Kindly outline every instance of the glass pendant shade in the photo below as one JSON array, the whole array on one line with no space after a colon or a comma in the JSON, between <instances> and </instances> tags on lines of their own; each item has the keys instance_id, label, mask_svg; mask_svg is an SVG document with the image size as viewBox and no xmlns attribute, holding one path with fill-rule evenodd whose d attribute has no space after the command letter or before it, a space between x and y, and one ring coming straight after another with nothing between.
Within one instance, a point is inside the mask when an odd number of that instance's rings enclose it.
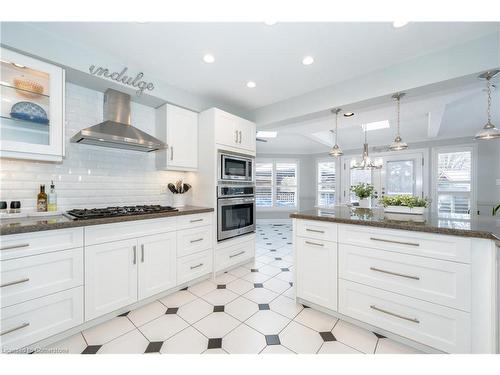
<instances>
[{"instance_id":1,"label":"glass pendant shade","mask_svg":"<svg viewBox=\"0 0 500 375\"><path fill-rule=\"evenodd\" d=\"M343 155L343 152L341 148L336 144L330 149L329 154L330 156L334 157L338 157Z\"/></svg>"},{"instance_id":2,"label":"glass pendant shade","mask_svg":"<svg viewBox=\"0 0 500 375\"><path fill-rule=\"evenodd\" d=\"M337 143L338 123L338 115L341 110L340 108L336 108L338 109L333 109L331 112L335 114L335 131L331 130L330 132L332 133L333 137L333 141L334 145L332 147L329 152L329 156L334 157L339 157L343 155L343 151L342 150Z\"/></svg>"},{"instance_id":3,"label":"glass pendant shade","mask_svg":"<svg viewBox=\"0 0 500 375\"><path fill-rule=\"evenodd\" d=\"M400 99L406 94L404 93L397 93L391 97L397 101L397 133L395 138L393 142L388 148L392 151L398 151L407 149L408 147L407 143L402 141L402 139L400 135Z\"/></svg>"},{"instance_id":4,"label":"glass pendant shade","mask_svg":"<svg viewBox=\"0 0 500 375\"><path fill-rule=\"evenodd\" d=\"M490 80L498 74L500 70L496 70L491 72L487 72L480 75L479 78L487 80L487 93L488 97L487 110L487 122L481 130L477 132L474 138L477 140L488 140L500 138L500 130L493 125L491 121L491 82Z\"/></svg>"}]
</instances>

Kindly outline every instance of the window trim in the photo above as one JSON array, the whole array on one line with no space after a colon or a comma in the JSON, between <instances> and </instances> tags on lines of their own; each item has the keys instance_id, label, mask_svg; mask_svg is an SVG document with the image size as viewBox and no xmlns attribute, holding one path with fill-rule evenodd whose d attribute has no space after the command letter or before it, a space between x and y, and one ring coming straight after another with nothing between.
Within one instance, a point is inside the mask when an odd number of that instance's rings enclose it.
<instances>
[{"instance_id":1,"label":"window trim","mask_svg":"<svg viewBox=\"0 0 500 375\"><path fill-rule=\"evenodd\" d=\"M338 172L341 165L341 158L324 157L320 157L315 159L315 203L314 207L317 208L327 209L332 207L326 206L320 206L318 202L319 202L319 188L318 190L319 185L318 181L319 175L319 162L334 162L335 164L335 205L340 205L339 194L339 187L341 186L340 182L341 176Z\"/></svg>"}]
</instances>

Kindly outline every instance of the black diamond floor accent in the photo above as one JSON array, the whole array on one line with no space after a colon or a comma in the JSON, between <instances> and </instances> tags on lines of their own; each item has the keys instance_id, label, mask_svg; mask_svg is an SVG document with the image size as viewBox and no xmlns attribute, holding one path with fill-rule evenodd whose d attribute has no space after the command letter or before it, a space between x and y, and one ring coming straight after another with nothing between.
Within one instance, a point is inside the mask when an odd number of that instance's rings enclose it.
<instances>
[{"instance_id":1,"label":"black diamond floor accent","mask_svg":"<svg viewBox=\"0 0 500 375\"><path fill-rule=\"evenodd\" d=\"M226 285L224 284L219 284L218 286L217 284L217 289L226 289Z\"/></svg>"},{"instance_id":2,"label":"black diamond floor accent","mask_svg":"<svg viewBox=\"0 0 500 375\"><path fill-rule=\"evenodd\" d=\"M258 304L259 311L260 310L270 310L270 308L269 304Z\"/></svg>"},{"instance_id":3,"label":"black diamond floor accent","mask_svg":"<svg viewBox=\"0 0 500 375\"><path fill-rule=\"evenodd\" d=\"M222 305L217 305L219 306L214 306L213 312L224 312L224 306Z\"/></svg>"},{"instance_id":4,"label":"black diamond floor accent","mask_svg":"<svg viewBox=\"0 0 500 375\"><path fill-rule=\"evenodd\" d=\"M287 272L290 271L289 268L281 268L282 273L283 272Z\"/></svg>"},{"instance_id":5,"label":"black diamond floor accent","mask_svg":"<svg viewBox=\"0 0 500 375\"><path fill-rule=\"evenodd\" d=\"M291 242L287 242L287 244L291 245L293 243Z\"/></svg>"},{"instance_id":6,"label":"black diamond floor accent","mask_svg":"<svg viewBox=\"0 0 500 375\"><path fill-rule=\"evenodd\" d=\"M85 348L81 354L96 354L98 351L102 346L103 345L90 345Z\"/></svg>"},{"instance_id":7,"label":"black diamond floor accent","mask_svg":"<svg viewBox=\"0 0 500 375\"><path fill-rule=\"evenodd\" d=\"M266 245L272 245L272 243L266 243Z\"/></svg>"},{"instance_id":8,"label":"black diamond floor accent","mask_svg":"<svg viewBox=\"0 0 500 375\"><path fill-rule=\"evenodd\" d=\"M386 337L382 335L375 332L372 332L377 338L382 339L386 338Z\"/></svg>"},{"instance_id":9,"label":"black diamond floor accent","mask_svg":"<svg viewBox=\"0 0 500 375\"><path fill-rule=\"evenodd\" d=\"M254 288L263 288L263 284L261 283L254 283Z\"/></svg>"},{"instance_id":10,"label":"black diamond floor accent","mask_svg":"<svg viewBox=\"0 0 500 375\"><path fill-rule=\"evenodd\" d=\"M283 259L280 257L275 257L275 259L276 261L281 260Z\"/></svg>"},{"instance_id":11,"label":"black diamond floor accent","mask_svg":"<svg viewBox=\"0 0 500 375\"><path fill-rule=\"evenodd\" d=\"M117 316L119 317L125 317L131 312L129 311L123 313L119 315Z\"/></svg>"},{"instance_id":12,"label":"black diamond floor accent","mask_svg":"<svg viewBox=\"0 0 500 375\"><path fill-rule=\"evenodd\" d=\"M258 269L251 269L251 272L259 272Z\"/></svg>"},{"instance_id":13,"label":"black diamond floor accent","mask_svg":"<svg viewBox=\"0 0 500 375\"><path fill-rule=\"evenodd\" d=\"M183 287L185 288L180 289L180 291L187 291L188 289L188 287Z\"/></svg>"},{"instance_id":14,"label":"black diamond floor accent","mask_svg":"<svg viewBox=\"0 0 500 375\"><path fill-rule=\"evenodd\" d=\"M293 282L289 282L290 286L293 286Z\"/></svg>"},{"instance_id":15,"label":"black diamond floor accent","mask_svg":"<svg viewBox=\"0 0 500 375\"><path fill-rule=\"evenodd\" d=\"M159 341L155 342L150 342L147 347L145 351L145 353L155 353L160 352L160 350L163 344L163 341Z\"/></svg>"},{"instance_id":16,"label":"black diamond floor accent","mask_svg":"<svg viewBox=\"0 0 500 375\"><path fill-rule=\"evenodd\" d=\"M176 308L167 308L167 312L166 310L165 314L177 314L178 310L177 306Z\"/></svg>"},{"instance_id":17,"label":"black diamond floor accent","mask_svg":"<svg viewBox=\"0 0 500 375\"><path fill-rule=\"evenodd\" d=\"M335 341L336 341L336 339L332 332L328 331L326 332L319 332L320 335L324 342Z\"/></svg>"},{"instance_id":18,"label":"black diamond floor accent","mask_svg":"<svg viewBox=\"0 0 500 375\"><path fill-rule=\"evenodd\" d=\"M308 306L303 304L302 306L305 308L311 308Z\"/></svg>"},{"instance_id":19,"label":"black diamond floor accent","mask_svg":"<svg viewBox=\"0 0 500 375\"><path fill-rule=\"evenodd\" d=\"M221 348L222 346L222 338L209 338L208 342L208 346L207 349L214 349Z\"/></svg>"},{"instance_id":20,"label":"black diamond floor accent","mask_svg":"<svg viewBox=\"0 0 500 375\"><path fill-rule=\"evenodd\" d=\"M270 252L276 252L276 249L270 249Z\"/></svg>"},{"instance_id":21,"label":"black diamond floor accent","mask_svg":"<svg viewBox=\"0 0 500 375\"><path fill-rule=\"evenodd\" d=\"M278 335L265 335L266 343L268 345L281 345L280 340Z\"/></svg>"}]
</instances>

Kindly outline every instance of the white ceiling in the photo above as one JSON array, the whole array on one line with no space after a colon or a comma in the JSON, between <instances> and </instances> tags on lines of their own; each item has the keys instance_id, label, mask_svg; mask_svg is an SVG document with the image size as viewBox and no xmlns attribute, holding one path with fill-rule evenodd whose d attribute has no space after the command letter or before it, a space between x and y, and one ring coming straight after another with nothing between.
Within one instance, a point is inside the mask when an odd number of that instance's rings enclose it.
<instances>
[{"instance_id":1,"label":"white ceiling","mask_svg":"<svg viewBox=\"0 0 500 375\"><path fill-rule=\"evenodd\" d=\"M78 45L111 55L118 61L143 69L146 75L154 76L173 86L248 111L293 97L422 55L468 41L498 31L498 23L411 23L400 29L394 29L390 23L280 23L270 26L260 23L58 23L36 23L32 25ZM315 57L315 63L309 66L302 65L301 61L306 54ZM213 64L203 63L202 56L206 53L212 53L216 60ZM249 80L256 81L257 87L249 90L245 84Z\"/></svg>"}]
</instances>

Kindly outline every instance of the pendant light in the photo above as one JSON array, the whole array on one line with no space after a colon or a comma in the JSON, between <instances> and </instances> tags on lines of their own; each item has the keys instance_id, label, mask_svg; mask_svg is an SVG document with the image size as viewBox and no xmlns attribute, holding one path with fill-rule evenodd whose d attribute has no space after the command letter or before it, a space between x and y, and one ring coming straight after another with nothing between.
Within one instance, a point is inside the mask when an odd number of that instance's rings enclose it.
<instances>
[{"instance_id":1,"label":"pendant light","mask_svg":"<svg viewBox=\"0 0 500 375\"><path fill-rule=\"evenodd\" d=\"M406 94L404 93L397 93L392 96L392 98L396 100L397 104L397 133L395 138L393 142L389 147L390 151L398 151L407 149L408 147L407 143L402 141L402 139L400 135L400 102L401 98Z\"/></svg>"},{"instance_id":2,"label":"pendant light","mask_svg":"<svg viewBox=\"0 0 500 375\"><path fill-rule=\"evenodd\" d=\"M368 147L366 130L364 130L364 136L365 140L364 141L362 157L360 162L358 162L354 160L351 163L350 169L369 170L377 169L381 169L383 164L372 161L369 155L368 151L369 147Z\"/></svg>"},{"instance_id":3,"label":"pendant light","mask_svg":"<svg viewBox=\"0 0 500 375\"><path fill-rule=\"evenodd\" d=\"M487 93L488 97L487 112L487 122L484 126L480 131L476 133L475 138L477 140L488 140L493 139L500 138L500 132L491 122L491 79L497 75L500 71L500 70L495 70L493 71L489 71L480 75L479 78L486 79L487 83Z\"/></svg>"},{"instance_id":4,"label":"pendant light","mask_svg":"<svg viewBox=\"0 0 500 375\"><path fill-rule=\"evenodd\" d=\"M331 130L334 136L334 144L330 150L329 155L333 157L339 157L344 154L343 153L342 149L338 146L337 142L338 126L338 115L341 110L342 109L338 108L336 109L332 109L332 111L331 112L335 114L335 131Z\"/></svg>"}]
</instances>

